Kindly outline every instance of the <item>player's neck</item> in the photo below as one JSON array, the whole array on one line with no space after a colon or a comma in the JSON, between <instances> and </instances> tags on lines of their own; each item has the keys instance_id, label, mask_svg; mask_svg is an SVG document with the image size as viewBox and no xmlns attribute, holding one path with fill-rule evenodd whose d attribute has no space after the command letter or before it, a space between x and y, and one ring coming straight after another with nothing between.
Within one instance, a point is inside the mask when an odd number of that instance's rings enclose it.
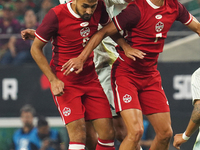
<instances>
[{"instance_id":1,"label":"player's neck","mask_svg":"<svg viewBox=\"0 0 200 150\"><path fill-rule=\"evenodd\" d=\"M26 133L30 132L33 128L33 126L29 127L25 126L23 128L23 132Z\"/></svg>"},{"instance_id":2,"label":"player's neck","mask_svg":"<svg viewBox=\"0 0 200 150\"><path fill-rule=\"evenodd\" d=\"M166 0L150 0L154 5L159 6L163 6L165 1Z\"/></svg>"},{"instance_id":3,"label":"player's neck","mask_svg":"<svg viewBox=\"0 0 200 150\"><path fill-rule=\"evenodd\" d=\"M74 5L72 1L71 6L72 10L77 14L78 14L75 8L75 3Z\"/></svg>"}]
</instances>

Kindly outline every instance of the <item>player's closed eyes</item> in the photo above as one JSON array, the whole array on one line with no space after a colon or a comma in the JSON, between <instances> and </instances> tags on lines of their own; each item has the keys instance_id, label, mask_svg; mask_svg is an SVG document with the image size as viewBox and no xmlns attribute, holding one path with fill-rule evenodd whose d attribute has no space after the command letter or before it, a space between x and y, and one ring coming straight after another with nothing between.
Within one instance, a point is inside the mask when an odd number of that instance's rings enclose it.
<instances>
[{"instance_id":1,"label":"player's closed eyes","mask_svg":"<svg viewBox=\"0 0 200 150\"><path fill-rule=\"evenodd\" d=\"M86 4L83 4L82 7L85 8L91 8L91 9L95 8L95 7L97 4L91 6Z\"/></svg>"}]
</instances>

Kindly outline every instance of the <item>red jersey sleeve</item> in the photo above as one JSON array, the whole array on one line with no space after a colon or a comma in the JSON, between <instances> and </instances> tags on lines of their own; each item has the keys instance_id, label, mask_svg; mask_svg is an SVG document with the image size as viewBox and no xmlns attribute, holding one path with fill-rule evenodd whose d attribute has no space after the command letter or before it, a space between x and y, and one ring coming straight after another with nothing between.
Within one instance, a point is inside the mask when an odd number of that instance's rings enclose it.
<instances>
[{"instance_id":1,"label":"red jersey sleeve","mask_svg":"<svg viewBox=\"0 0 200 150\"><path fill-rule=\"evenodd\" d=\"M140 20L141 16L141 14L139 9L135 4L131 4L127 6L126 9L122 10L122 12L120 13L112 19L116 27L119 31L124 30L124 29L129 30L137 25Z\"/></svg>"},{"instance_id":2,"label":"red jersey sleeve","mask_svg":"<svg viewBox=\"0 0 200 150\"><path fill-rule=\"evenodd\" d=\"M54 11L51 9L45 16L41 24L37 29L35 33L35 36L42 41L46 43L47 42L51 39L51 37L55 35L56 33L57 35L58 27L58 19Z\"/></svg>"},{"instance_id":3,"label":"red jersey sleeve","mask_svg":"<svg viewBox=\"0 0 200 150\"><path fill-rule=\"evenodd\" d=\"M103 26L107 25L110 21L110 18L106 10L106 7L104 1L100 1L102 4L101 11L102 9L101 14L101 18L99 23Z\"/></svg>"},{"instance_id":4,"label":"red jersey sleeve","mask_svg":"<svg viewBox=\"0 0 200 150\"><path fill-rule=\"evenodd\" d=\"M178 16L176 20L180 21L181 22L186 25L188 25L190 22L191 24L191 22L193 18L192 16L182 4L178 2L179 10L179 12Z\"/></svg>"}]
</instances>

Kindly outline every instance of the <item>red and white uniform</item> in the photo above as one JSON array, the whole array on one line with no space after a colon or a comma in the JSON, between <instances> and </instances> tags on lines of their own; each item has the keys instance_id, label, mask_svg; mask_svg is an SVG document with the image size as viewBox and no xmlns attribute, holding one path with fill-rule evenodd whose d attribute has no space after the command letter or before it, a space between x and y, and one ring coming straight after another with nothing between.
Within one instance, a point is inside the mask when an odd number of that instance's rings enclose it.
<instances>
[{"instance_id":1,"label":"red and white uniform","mask_svg":"<svg viewBox=\"0 0 200 150\"><path fill-rule=\"evenodd\" d=\"M134 61L129 58L125 56L124 52L118 45L117 50L120 56L114 64L112 71L112 81L113 89L115 92L115 100L118 111L131 108L141 109L144 114L156 113L161 112L165 112L169 111L168 103L164 92L161 85L161 80L160 75L157 69L157 61L159 53L163 51L164 41L167 36L167 33L175 20L179 21L186 25L192 21L192 17L183 5L176 0L166 0L163 6L159 7L155 5L149 0L135 0L129 4L120 14L113 18L113 21L119 31L125 30L127 35L124 37L127 41L132 47L140 50L146 53L145 59L138 59Z\"/></svg>"},{"instance_id":2,"label":"red and white uniform","mask_svg":"<svg viewBox=\"0 0 200 150\"><path fill-rule=\"evenodd\" d=\"M82 51L92 35L96 32L99 24L106 25L110 20L108 15L103 1L99 0L97 7L93 15L89 21L84 20L72 10L70 2L66 4L62 4L55 7L50 10L43 20L42 24L38 28L36 31L35 36L43 42L47 42L51 39L53 46L52 51L53 49L52 61L51 59L50 65L57 77L65 83L64 94L59 97L55 97L55 102L59 110L65 124L78 119L85 117L86 120L111 117L110 109L108 101L98 80L97 74L96 74L93 61L93 52L89 57L85 63L83 70L80 74L75 74L73 71L70 75L66 76L61 71L62 65L70 59L78 56Z\"/></svg>"}]
</instances>

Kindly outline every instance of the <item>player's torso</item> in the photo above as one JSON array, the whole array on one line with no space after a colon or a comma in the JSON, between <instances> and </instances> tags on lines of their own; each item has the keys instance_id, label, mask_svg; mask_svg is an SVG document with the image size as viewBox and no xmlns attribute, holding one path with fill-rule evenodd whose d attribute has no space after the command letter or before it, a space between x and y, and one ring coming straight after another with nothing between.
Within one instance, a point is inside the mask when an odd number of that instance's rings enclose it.
<instances>
[{"instance_id":1,"label":"player's torso","mask_svg":"<svg viewBox=\"0 0 200 150\"><path fill-rule=\"evenodd\" d=\"M53 39L54 50L55 52L59 51L61 53L69 54L70 58L72 56L78 56L82 50L83 50L90 38L97 30L98 24L101 17L101 12L99 8L98 7L92 17L89 21L85 21L78 16L80 15L75 14L73 10L71 8L70 3L67 3L65 8L62 12L62 13L57 14L59 24L58 25L58 30L57 34ZM56 9L55 12L56 14Z\"/></svg>"},{"instance_id":2,"label":"player's torso","mask_svg":"<svg viewBox=\"0 0 200 150\"><path fill-rule=\"evenodd\" d=\"M167 37L167 33L176 19L178 15L178 4L176 0L165 0L165 2L163 6L158 8L156 8L156 6L152 4L150 0L136 0L135 3L138 7L140 11L141 15L141 18L139 22L136 27L137 28L132 28L130 32L128 32L128 36L127 39L132 41L134 46L132 47L137 48L148 52L162 52L163 47L164 43L164 39Z\"/></svg>"}]
</instances>

